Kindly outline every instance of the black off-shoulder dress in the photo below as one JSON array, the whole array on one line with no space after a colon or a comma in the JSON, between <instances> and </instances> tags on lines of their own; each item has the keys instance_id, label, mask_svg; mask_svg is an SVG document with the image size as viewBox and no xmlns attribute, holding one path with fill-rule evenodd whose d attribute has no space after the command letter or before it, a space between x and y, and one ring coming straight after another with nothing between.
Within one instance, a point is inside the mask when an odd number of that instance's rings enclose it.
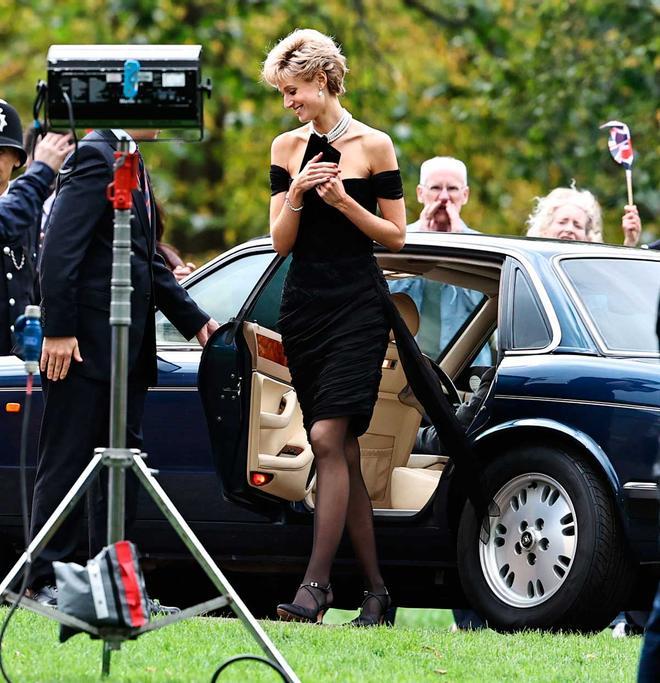
<instances>
[{"instance_id":1,"label":"black off-shoulder dress","mask_svg":"<svg viewBox=\"0 0 660 683\"><path fill-rule=\"evenodd\" d=\"M309 431L314 422L325 418L350 416L352 432L358 437L366 431L375 405L390 328L394 334L400 359L410 386L451 455L451 464L444 470L456 480L457 494L469 498L482 521L481 540L486 543L490 533L489 518L500 514L497 506L487 493L482 478L482 467L464 430L459 423L432 367L424 357L390 297L387 285L373 254L373 242L340 212L324 202L313 189L305 193L298 234L292 253L292 263L284 286L279 324L292 378L302 409L305 428ZM365 178L343 179L346 192L370 212L376 213L377 198L399 199L403 194L399 170L390 170ZM287 191L292 180L284 168L272 164L270 171L272 195ZM311 136L301 167L324 144Z\"/></svg>"},{"instance_id":2,"label":"black off-shoulder dress","mask_svg":"<svg viewBox=\"0 0 660 683\"><path fill-rule=\"evenodd\" d=\"M362 435L368 427L377 397L383 362L389 337L390 321L383 297L384 279L374 257L372 240L336 209L324 202L313 189L305 192L297 238L292 251L292 261L283 290L279 327L294 386L302 409L304 424L308 432L317 420L346 416L351 417L351 431L356 436ZM378 198L397 199L404 197L399 170L390 170L364 178L348 178L343 180L346 193L375 215ZM291 179L286 169L273 165L270 170L272 195L288 190ZM302 166L307 162L306 153Z\"/></svg>"}]
</instances>

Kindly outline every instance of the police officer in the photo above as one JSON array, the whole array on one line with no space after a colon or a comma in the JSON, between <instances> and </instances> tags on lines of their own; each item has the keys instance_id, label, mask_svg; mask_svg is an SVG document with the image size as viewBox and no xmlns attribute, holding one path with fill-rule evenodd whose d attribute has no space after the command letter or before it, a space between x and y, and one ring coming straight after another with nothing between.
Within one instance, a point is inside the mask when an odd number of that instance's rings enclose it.
<instances>
[{"instance_id":1,"label":"police officer","mask_svg":"<svg viewBox=\"0 0 660 683\"><path fill-rule=\"evenodd\" d=\"M22 141L22 127L16 110L4 100L0 100L0 355L9 355L12 347L11 334L14 321L23 312L26 305L32 303L35 277L36 241L43 203L50 193L52 184L65 158L73 149L69 137L48 133L36 147L33 164L25 174L10 184L11 174L25 164L27 157Z\"/></svg>"}]
</instances>

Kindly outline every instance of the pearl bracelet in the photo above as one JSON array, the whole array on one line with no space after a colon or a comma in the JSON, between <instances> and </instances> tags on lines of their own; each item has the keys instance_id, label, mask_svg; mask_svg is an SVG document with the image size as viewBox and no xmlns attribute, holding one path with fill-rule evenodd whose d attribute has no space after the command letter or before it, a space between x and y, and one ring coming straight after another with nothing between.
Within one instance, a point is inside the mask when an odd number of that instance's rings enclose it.
<instances>
[{"instance_id":1,"label":"pearl bracelet","mask_svg":"<svg viewBox=\"0 0 660 683\"><path fill-rule=\"evenodd\" d=\"M285 203L290 210L294 212L298 212L302 210L304 207L304 203L299 207L295 207L290 203L288 192L285 196Z\"/></svg>"}]
</instances>

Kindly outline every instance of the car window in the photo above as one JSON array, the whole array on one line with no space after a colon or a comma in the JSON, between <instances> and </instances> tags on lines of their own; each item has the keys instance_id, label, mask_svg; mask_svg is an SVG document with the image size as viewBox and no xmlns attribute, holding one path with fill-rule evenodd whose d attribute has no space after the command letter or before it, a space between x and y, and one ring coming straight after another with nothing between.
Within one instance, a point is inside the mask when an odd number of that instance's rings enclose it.
<instances>
[{"instance_id":1,"label":"car window","mask_svg":"<svg viewBox=\"0 0 660 683\"><path fill-rule=\"evenodd\" d=\"M416 340L423 353L434 359L438 359L473 317L477 309L488 299L482 292L440 282L418 276L391 280L388 282L391 293L402 292L408 294L416 304L420 317L420 325ZM483 365L490 365L492 361L491 349L487 343L472 363Z\"/></svg>"},{"instance_id":2,"label":"car window","mask_svg":"<svg viewBox=\"0 0 660 683\"><path fill-rule=\"evenodd\" d=\"M497 329L495 329L480 351L470 363L471 366L493 366L497 365L498 351L498 338Z\"/></svg>"},{"instance_id":3,"label":"car window","mask_svg":"<svg viewBox=\"0 0 660 683\"><path fill-rule=\"evenodd\" d=\"M594 326L607 347L613 350L629 352L658 353L660 342L660 262L630 259L594 258L561 260L561 267L568 277Z\"/></svg>"},{"instance_id":4,"label":"car window","mask_svg":"<svg viewBox=\"0 0 660 683\"><path fill-rule=\"evenodd\" d=\"M291 263L291 255L282 263L258 296L252 309L246 318L266 328L279 332L277 324L280 312L282 288Z\"/></svg>"},{"instance_id":5,"label":"car window","mask_svg":"<svg viewBox=\"0 0 660 683\"><path fill-rule=\"evenodd\" d=\"M534 349L546 347L551 341L551 333L541 309L522 271L516 268L514 280L513 317L513 347L519 349Z\"/></svg>"},{"instance_id":6,"label":"car window","mask_svg":"<svg viewBox=\"0 0 660 683\"><path fill-rule=\"evenodd\" d=\"M219 266L216 270L187 288L188 293L202 309L221 324L236 315L261 276L274 257L273 252L261 252L241 257ZM188 343L162 312L158 311L156 317L156 336L158 344L175 344ZM193 337L192 343L197 343Z\"/></svg>"}]
</instances>

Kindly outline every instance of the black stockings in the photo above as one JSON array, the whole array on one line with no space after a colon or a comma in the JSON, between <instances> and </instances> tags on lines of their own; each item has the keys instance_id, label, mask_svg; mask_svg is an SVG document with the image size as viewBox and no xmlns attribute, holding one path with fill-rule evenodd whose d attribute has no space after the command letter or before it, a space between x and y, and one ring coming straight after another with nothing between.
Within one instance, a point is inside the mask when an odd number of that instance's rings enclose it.
<instances>
[{"instance_id":1,"label":"black stockings","mask_svg":"<svg viewBox=\"0 0 660 683\"><path fill-rule=\"evenodd\" d=\"M368 590L379 593L383 592L384 586L378 565L374 532L372 507L360 469L360 451L357 438L350 433L348 416L317 421L311 428L310 439L315 458L317 476L315 505L314 536L312 552L303 583L314 581L326 586L329 582L331 566L346 525L356 555L365 577ZM305 589L296 594L295 603L314 609L314 601Z\"/></svg>"}]
</instances>

